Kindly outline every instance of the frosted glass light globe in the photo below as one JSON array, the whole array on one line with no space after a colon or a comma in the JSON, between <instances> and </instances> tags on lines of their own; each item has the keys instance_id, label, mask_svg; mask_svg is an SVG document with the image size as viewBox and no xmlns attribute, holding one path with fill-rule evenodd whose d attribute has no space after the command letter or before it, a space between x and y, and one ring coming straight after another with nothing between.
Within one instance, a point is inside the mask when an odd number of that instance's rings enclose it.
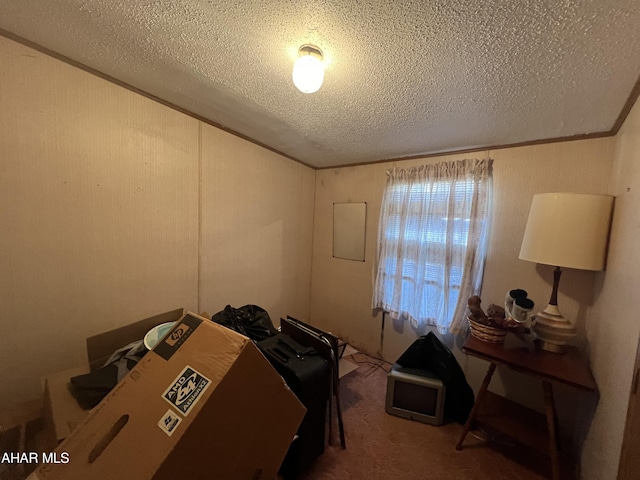
<instances>
[{"instance_id":1,"label":"frosted glass light globe","mask_svg":"<svg viewBox=\"0 0 640 480\"><path fill-rule=\"evenodd\" d=\"M313 93L319 90L323 82L324 76L324 67L322 61L317 57L312 54L304 54L295 61L292 75L295 86L303 93Z\"/></svg>"}]
</instances>

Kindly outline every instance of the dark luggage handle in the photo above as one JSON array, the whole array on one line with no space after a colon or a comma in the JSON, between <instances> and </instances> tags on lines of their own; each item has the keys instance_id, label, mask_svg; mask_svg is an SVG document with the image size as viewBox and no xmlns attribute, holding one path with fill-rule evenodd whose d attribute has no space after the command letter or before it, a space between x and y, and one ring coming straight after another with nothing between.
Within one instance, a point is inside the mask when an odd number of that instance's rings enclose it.
<instances>
[{"instance_id":1,"label":"dark luggage handle","mask_svg":"<svg viewBox=\"0 0 640 480\"><path fill-rule=\"evenodd\" d=\"M304 352L299 352L286 342L282 340L278 339L278 344L284 347L292 353L299 359L303 359L305 357L300 353L304 354Z\"/></svg>"},{"instance_id":2,"label":"dark luggage handle","mask_svg":"<svg viewBox=\"0 0 640 480\"><path fill-rule=\"evenodd\" d=\"M269 351L281 361L284 362L288 362L290 357L276 347L272 349Z\"/></svg>"},{"instance_id":3,"label":"dark luggage handle","mask_svg":"<svg viewBox=\"0 0 640 480\"><path fill-rule=\"evenodd\" d=\"M314 348L308 347L301 347L296 344L292 345L286 340L280 338L276 338L272 345L267 345L267 342L261 342L264 346L259 347L268 352L279 361L285 363L290 361L294 357L300 360L304 360L306 355L313 355L318 353Z\"/></svg>"}]
</instances>

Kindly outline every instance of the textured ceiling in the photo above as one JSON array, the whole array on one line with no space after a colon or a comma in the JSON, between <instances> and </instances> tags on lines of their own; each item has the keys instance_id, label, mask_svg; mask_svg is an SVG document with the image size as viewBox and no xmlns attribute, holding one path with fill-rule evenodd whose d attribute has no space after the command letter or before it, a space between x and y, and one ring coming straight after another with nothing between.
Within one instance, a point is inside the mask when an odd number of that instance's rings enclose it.
<instances>
[{"instance_id":1,"label":"textured ceiling","mask_svg":"<svg viewBox=\"0 0 640 480\"><path fill-rule=\"evenodd\" d=\"M319 1L273 0L265 1L129 0L0 0L0 29L34 43L314 167L336 166L439 152L518 143L611 131L640 77L640 2L636 0L545 0ZM305 95L294 88L290 74L299 46L308 42L319 46L325 54L325 82L319 92Z\"/></svg>"}]
</instances>

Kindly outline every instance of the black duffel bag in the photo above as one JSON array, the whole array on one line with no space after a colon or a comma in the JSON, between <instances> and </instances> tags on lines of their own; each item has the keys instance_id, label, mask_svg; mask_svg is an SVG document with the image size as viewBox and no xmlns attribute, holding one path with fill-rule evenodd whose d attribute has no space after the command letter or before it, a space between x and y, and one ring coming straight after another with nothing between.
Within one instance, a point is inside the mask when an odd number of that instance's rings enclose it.
<instances>
[{"instance_id":1,"label":"black duffel bag","mask_svg":"<svg viewBox=\"0 0 640 480\"><path fill-rule=\"evenodd\" d=\"M475 398L473 391L466 380L465 374L452 353L447 346L443 344L433 332L427 333L429 334L419 337L396 362L403 367L425 369L436 375L442 382L446 388L444 411L444 416L464 425L473 406Z\"/></svg>"}]
</instances>

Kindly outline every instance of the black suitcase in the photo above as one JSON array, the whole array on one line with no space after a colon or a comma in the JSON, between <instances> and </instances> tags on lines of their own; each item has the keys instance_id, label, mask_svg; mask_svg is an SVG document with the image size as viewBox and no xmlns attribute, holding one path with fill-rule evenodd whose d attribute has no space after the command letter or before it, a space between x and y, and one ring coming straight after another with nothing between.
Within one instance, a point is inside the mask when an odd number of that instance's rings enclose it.
<instances>
[{"instance_id":1,"label":"black suitcase","mask_svg":"<svg viewBox=\"0 0 640 480\"><path fill-rule=\"evenodd\" d=\"M312 348L304 347L285 334L281 333L257 343L259 348L285 381L289 387L308 410L298 430L297 437L292 443L283 463L280 472L283 477L288 479L295 478L310 466L316 458L324 452L325 436L326 414L330 392L330 369L327 361L323 358Z\"/></svg>"}]
</instances>

